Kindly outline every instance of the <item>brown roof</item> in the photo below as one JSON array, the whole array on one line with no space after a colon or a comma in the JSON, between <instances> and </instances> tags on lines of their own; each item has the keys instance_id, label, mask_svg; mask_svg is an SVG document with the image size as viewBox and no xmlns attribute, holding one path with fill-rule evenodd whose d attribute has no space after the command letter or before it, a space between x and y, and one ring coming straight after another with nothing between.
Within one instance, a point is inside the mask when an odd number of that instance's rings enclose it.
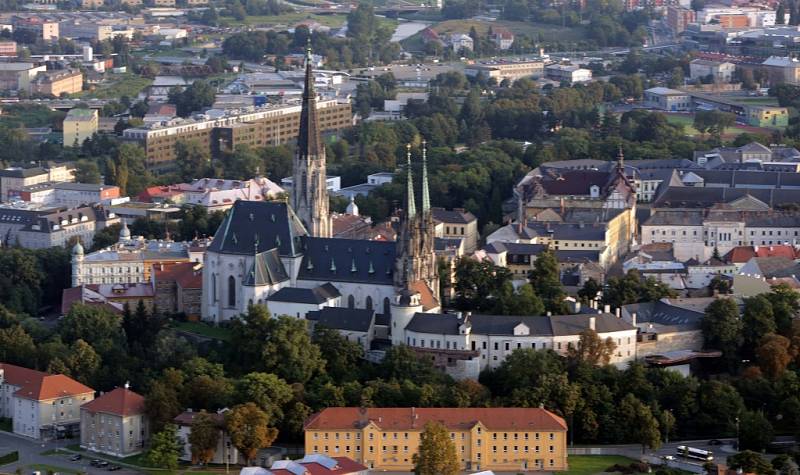
<instances>
[{"instance_id":1,"label":"brown roof","mask_svg":"<svg viewBox=\"0 0 800 475\"><path fill-rule=\"evenodd\" d=\"M103 395L80 407L94 413L100 412L110 414L122 416L136 415L144 413L144 397L126 388L117 388L112 391Z\"/></svg>"},{"instance_id":2,"label":"brown roof","mask_svg":"<svg viewBox=\"0 0 800 475\"><path fill-rule=\"evenodd\" d=\"M417 281L410 284L411 290L418 292L420 295L420 300L423 306L423 310L429 310L436 307L439 307L439 303L436 297L434 296L432 291L427 284L423 281Z\"/></svg>"},{"instance_id":3,"label":"brown roof","mask_svg":"<svg viewBox=\"0 0 800 475\"><path fill-rule=\"evenodd\" d=\"M185 411L174 418L173 420L177 425L186 426L191 426L196 416L203 412L199 412ZM223 414L212 412L207 413L216 424L220 427L224 427L225 423L225 418Z\"/></svg>"},{"instance_id":4,"label":"brown roof","mask_svg":"<svg viewBox=\"0 0 800 475\"><path fill-rule=\"evenodd\" d=\"M72 396L90 393L94 393L94 390L64 375L50 375L46 373L0 362L0 367L3 371L5 380L12 385L21 387L13 394L19 397L36 400L45 400L54 399L59 397Z\"/></svg>"},{"instance_id":5,"label":"brown roof","mask_svg":"<svg viewBox=\"0 0 800 475\"><path fill-rule=\"evenodd\" d=\"M163 264L157 264L153 265L154 272L156 281L175 281L182 289L198 289L202 288L202 266L194 262L179 262L181 263Z\"/></svg>"},{"instance_id":6,"label":"brown roof","mask_svg":"<svg viewBox=\"0 0 800 475\"><path fill-rule=\"evenodd\" d=\"M370 422L385 430L421 430L428 421L440 422L453 431L469 429L480 423L489 430L511 430L556 431L568 430L564 419L542 408L378 408L336 407L325 409L311 416L306 422L304 428L308 430L334 430L362 428Z\"/></svg>"}]
</instances>

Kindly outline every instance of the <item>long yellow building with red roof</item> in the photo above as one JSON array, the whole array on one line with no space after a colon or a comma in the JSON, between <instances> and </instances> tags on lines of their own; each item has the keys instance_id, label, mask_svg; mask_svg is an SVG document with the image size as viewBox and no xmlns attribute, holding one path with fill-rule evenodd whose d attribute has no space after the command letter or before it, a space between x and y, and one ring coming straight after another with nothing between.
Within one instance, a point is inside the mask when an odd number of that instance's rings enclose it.
<instances>
[{"instance_id":1,"label":"long yellow building with red roof","mask_svg":"<svg viewBox=\"0 0 800 475\"><path fill-rule=\"evenodd\" d=\"M418 451L421 434L427 422L439 422L446 427L455 446L463 469L469 470L522 471L559 471L567 469L567 425L563 418L542 408L375 408L338 407L325 409L311 416L305 423L305 452L323 454L331 457L342 456L348 457L372 469L392 471L408 471L413 469L413 457Z\"/></svg>"}]
</instances>

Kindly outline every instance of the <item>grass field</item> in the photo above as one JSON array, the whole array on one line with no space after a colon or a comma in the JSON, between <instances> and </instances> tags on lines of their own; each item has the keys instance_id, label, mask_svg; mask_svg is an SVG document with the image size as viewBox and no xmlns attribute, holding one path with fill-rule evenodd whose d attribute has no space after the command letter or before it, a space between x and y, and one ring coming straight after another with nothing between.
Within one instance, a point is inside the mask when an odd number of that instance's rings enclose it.
<instances>
[{"instance_id":1,"label":"grass field","mask_svg":"<svg viewBox=\"0 0 800 475\"><path fill-rule=\"evenodd\" d=\"M226 341L230 340L230 331L225 328L212 326L199 322L173 322L173 327L179 330L200 335L206 337Z\"/></svg>"},{"instance_id":2,"label":"grass field","mask_svg":"<svg viewBox=\"0 0 800 475\"><path fill-rule=\"evenodd\" d=\"M690 136L698 136L702 134L693 127L693 116L688 114L666 114L668 123L683 125L685 133ZM751 128L745 128L737 126L726 128L723 137L734 137L737 135L744 133L760 133L769 134L769 131L761 129Z\"/></svg>"},{"instance_id":3,"label":"grass field","mask_svg":"<svg viewBox=\"0 0 800 475\"><path fill-rule=\"evenodd\" d=\"M569 470L563 473L570 475L592 475L602 473L608 468L616 464L627 465L636 461L623 456L603 455L570 455L568 459L569 465Z\"/></svg>"},{"instance_id":4,"label":"grass field","mask_svg":"<svg viewBox=\"0 0 800 475\"><path fill-rule=\"evenodd\" d=\"M530 22L519 22L500 20L493 22L467 19L463 20L448 20L437 24L432 28L438 33L451 33L455 32L464 33L468 33L473 26L479 35L485 35L490 27L502 26L517 34L524 34L536 40L540 34L547 40L556 39L559 41L579 41L585 38L585 29L581 27L571 28L561 27L554 25Z\"/></svg>"},{"instance_id":5,"label":"grass field","mask_svg":"<svg viewBox=\"0 0 800 475\"><path fill-rule=\"evenodd\" d=\"M758 105L779 106L777 99L773 97L744 97L742 98L737 98L736 101L737 102L748 105Z\"/></svg>"},{"instance_id":6,"label":"grass field","mask_svg":"<svg viewBox=\"0 0 800 475\"><path fill-rule=\"evenodd\" d=\"M112 83L107 85L102 85L93 91L84 92L81 97L87 98L110 99L119 99L122 95L127 96L132 99L136 97L142 90L151 85L153 80L128 73L123 75Z\"/></svg>"},{"instance_id":7,"label":"grass field","mask_svg":"<svg viewBox=\"0 0 800 475\"><path fill-rule=\"evenodd\" d=\"M338 28L344 25L346 21L346 15L342 14L322 15L299 12L292 12L279 15L248 16L242 21L238 21L231 19L226 19L230 25L246 25L250 26L261 25L265 26L284 25L291 26L306 19L315 21L324 26L334 28Z\"/></svg>"},{"instance_id":8,"label":"grass field","mask_svg":"<svg viewBox=\"0 0 800 475\"><path fill-rule=\"evenodd\" d=\"M62 474L78 474L79 472L75 470L56 466L47 464L31 464L26 467L31 471L38 471L42 473L52 472Z\"/></svg>"}]
</instances>

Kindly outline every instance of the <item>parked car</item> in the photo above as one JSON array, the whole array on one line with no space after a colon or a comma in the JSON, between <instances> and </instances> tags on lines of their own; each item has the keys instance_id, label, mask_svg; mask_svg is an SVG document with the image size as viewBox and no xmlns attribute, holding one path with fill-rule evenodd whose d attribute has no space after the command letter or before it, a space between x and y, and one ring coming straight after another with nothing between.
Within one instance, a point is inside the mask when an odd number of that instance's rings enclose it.
<instances>
[{"instance_id":1,"label":"parked car","mask_svg":"<svg viewBox=\"0 0 800 475\"><path fill-rule=\"evenodd\" d=\"M80 454L75 454L69 457L70 462L71 461L77 461L82 459L82 455Z\"/></svg>"},{"instance_id":2,"label":"parked car","mask_svg":"<svg viewBox=\"0 0 800 475\"><path fill-rule=\"evenodd\" d=\"M709 446L715 446L724 444L721 441L717 439L710 439L708 443Z\"/></svg>"},{"instance_id":3,"label":"parked car","mask_svg":"<svg viewBox=\"0 0 800 475\"><path fill-rule=\"evenodd\" d=\"M102 461L98 459L94 459L90 461L90 466L97 467L99 467Z\"/></svg>"},{"instance_id":4,"label":"parked car","mask_svg":"<svg viewBox=\"0 0 800 475\"><path fill-rule=\"evenodd\" d=\"M109 462L105 461L100 461L98 465L97 466L101 468L105 468L105 467L109 466Z\"/></svg>"},{"instance_id":5,"label":"parked car","mask_svg":"<svg viewBox=\"0 0 800 475\"><path fill-rule=\"evenodd\" d=\"M112 465L108 466L107 470L112 471L116 471L121 469L121 466L117 465Z\"/></svg>"}]
</instances>

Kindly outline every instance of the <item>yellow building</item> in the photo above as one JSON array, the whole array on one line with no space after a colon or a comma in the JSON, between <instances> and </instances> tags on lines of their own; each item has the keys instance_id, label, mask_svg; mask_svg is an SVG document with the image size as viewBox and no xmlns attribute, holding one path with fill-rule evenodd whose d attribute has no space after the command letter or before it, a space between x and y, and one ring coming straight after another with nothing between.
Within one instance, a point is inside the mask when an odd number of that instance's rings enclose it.
<instances>
[{"instance_id":1,"label":"yellow building","mask_svg":"<svg viewBox=\"0 0 800 475\"><path fill-rule=\"evenodd\" d=\"M64 70L47 71L38 74L34 80L30 83L31 94L40 94L58 97L62 94L73 94L81 91L83 84L83 75L80 70L72 70L66 69Z\"/></svg>"},{"instance_id":2,"label":"yellow building","mask_svg":"<svg viewBox=\"0 0 800 475\"><path fill-rule=\"evenodd\" d=\"M64 147L80 146L98 130L98 110L75 108L70 110L63 121L63 143Z\"/></svg>"},{"instance_id":3,"label":"yellow building","mask_svg":"<svg viewBox=\"0 0 800 475\"><path fill-rule=\"evenodd\" d=\"M372 469L394 471L409 471L413 469L413 456L417 453L421 434L428 421L438 422L445 425L460 457L462 469L470 470L521 471L526 470L559 471L567 469L567 425L562 418L542 408L373 408L340 407L324 409L307 420L305 426L305 452L348 457Z\"/></svg>"}]
</instances>

